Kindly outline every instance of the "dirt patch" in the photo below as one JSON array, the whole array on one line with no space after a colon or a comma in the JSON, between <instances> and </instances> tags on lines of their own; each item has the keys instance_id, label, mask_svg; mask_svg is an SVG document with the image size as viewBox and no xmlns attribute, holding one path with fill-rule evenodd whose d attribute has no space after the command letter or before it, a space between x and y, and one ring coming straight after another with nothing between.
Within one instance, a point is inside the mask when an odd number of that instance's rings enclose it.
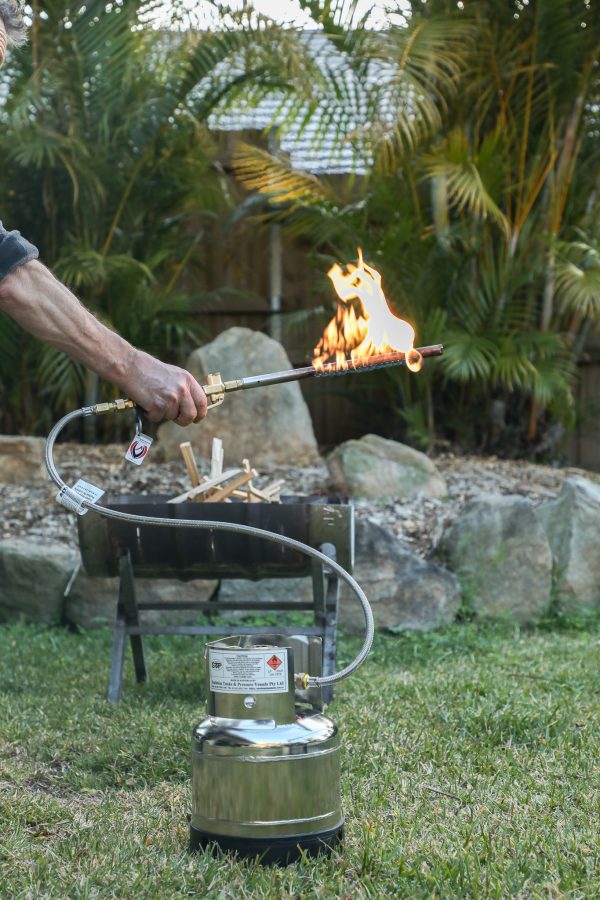
<instances>
[{"instance_id":1,"label":"dirt patch","mask_svg":"<svg viewBox=\"0 0 600 900\"><path fill-rule=\"evenodd\" d=\"M422 498L405 502L378 500L355 500L357 518L380 525L408 543L421 555L426 556L468 501L485 494L496 493L526 496L536 505L556 498L566 477L578 475L597 481L596 473L574 468L554 468L516 460L501 460L493 457L458 456L447 453L433 459L448 487L448 497L441 500ZM124 462L124 445L89 446L77 444L64 444L56 448L56 462L63 477L71 485L80 477L92 482L112 494L159 494L175 496L190 487L183 463L153 463L151 455L141 468ZM77 547L76 517L55 501L56 489L50 485L2 485L0 500L1 523L0 538L32 536ZM282 493L301 496L334 494L326 466L261 468L259 459L252 461L261 474L255 482L259 488L274 479L283 478L286 483ZM208 461L199 461L201 471L208 472Z\"/></svg>"}]
</instances>

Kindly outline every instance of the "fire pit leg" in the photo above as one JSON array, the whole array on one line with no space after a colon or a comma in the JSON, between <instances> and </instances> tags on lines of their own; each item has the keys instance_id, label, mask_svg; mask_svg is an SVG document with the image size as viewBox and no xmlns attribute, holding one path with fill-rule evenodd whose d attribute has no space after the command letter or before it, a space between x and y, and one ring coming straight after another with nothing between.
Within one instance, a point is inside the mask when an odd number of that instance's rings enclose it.
<instances>
[{"instance_id":1,"label":"fire pit leg","mask_svg":"<svg viewBox=\"0 0 600 900\"><path fill-rule=\"evenodd\" d=\"M327 571L322 564L315 562L313 566L313 591L315 615L315 624L322 628L323 640L323 676L329 676L335 672L337 645L337 620L340 585L339 579L332 571ZM320 546L319 550L336 561L336 546L330 543L325 543ZM325 686L322 690L323 700L326 704L333 700L333 686Z\"/></svg>"},{"instance_id":2,"label":"fire pit leg","mask_svg":"<svg viewBox=\"0 0 600 900\"><path fill-rule=\"evenodd\" d=\"M119 558L119 596L116 621L114 631L109 689L108 694L109 701L115 704L119 702L121 693L123 668L127 634L129 626L139 626L139 614L136 600L132 565L129 551L125 551ZM141 634L129 634L137 683L147 682L148 678L144 655L143 639Z\"/></svg>"}]
</instances>

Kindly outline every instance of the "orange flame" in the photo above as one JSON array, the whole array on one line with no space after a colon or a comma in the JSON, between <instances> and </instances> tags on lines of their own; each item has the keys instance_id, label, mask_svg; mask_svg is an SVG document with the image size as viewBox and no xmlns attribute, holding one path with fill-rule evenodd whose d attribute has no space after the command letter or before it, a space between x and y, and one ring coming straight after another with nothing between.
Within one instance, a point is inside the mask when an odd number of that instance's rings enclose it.
<instances>
[{"instance_id":1,"label":"orange flame","mask_svg":"<svg viewBox=\"0 0 600 900\"><path fill-rule=\"evenodd\" d=\"M328 273L341 301L335 317L327 325L314 353L313 365L317 368L322 368L326 362L334 362L341 368L348 368L348 354L353 361L380 354L400 351L405 354L407 368L416 373L421 368L422 356L414 347L415 332L411 325L396 315L390 308L381 286L381 274L363 262L362 249L358 248L358 267L348 263L346 275L339 264L334 264Z\"/></svg>"}]
</instances>

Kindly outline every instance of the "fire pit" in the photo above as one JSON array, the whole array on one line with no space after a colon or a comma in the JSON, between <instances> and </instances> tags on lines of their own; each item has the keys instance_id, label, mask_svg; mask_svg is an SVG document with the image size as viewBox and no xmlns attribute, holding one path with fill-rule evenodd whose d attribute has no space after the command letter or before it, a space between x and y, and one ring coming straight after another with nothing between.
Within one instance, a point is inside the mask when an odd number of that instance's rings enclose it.
<instances>
[{"instance_id":1,"label":"fire pit","mask_svg":"<svg viewBox=\"0 0 600 900\"><path fill-rule=\"evenodd\" d=\"M108 698L113 702L119 702L127 636L131 643L137 682L148 680L143 648L143 634L233 634L239 632L239 626L189 625L149 625L140 620L140 613L146 610L191 610L201 613L217 613L234 610L245 612L279 612L312 611L314 624L310 626L278 627L278 633L302 636L319 636L323 642L323 675L335 672L337 613L340 583L336 575L292 549L244 535L217 531L137 525L104 517L94 511L78 518L79 541L83 563L89 575L120 578ZM354 548L354 507L337 499L318 497L283 497L280 504L247 504L240 502L205 504L168 502L168 496L124 496L108 497L103 504L108 509L141 515L227 522L253 526L287 536L321 550L347 570L352 572ZM217 599L208 602L150 603L136 598L135 577L189 579L251 579L312 577L313 603L288 598L280 601L221 602ZM262 632L264 628L245 627L245 633ZM326 689L324 699L331 700L331 691Z\"/></svg>"},{"instance_id":2,"label":"fire pit","mask_svg":"<svg viewBox=\"0 0 600 900\"><path fill-rule=\"evenodd\" d=\"M210 511L180 497L116 497L99 506L95 501L97 488L84 482L70 487L58 475L52 459L52 447L63 427L75 418L134 408L133 400L120 399L71 411L49 433L45 458L50 476L60 488L57 500L80 515L95 510L80 522L80 544L86 571L95 576L120 576L119 598L115 628L109 698L116 703L120 695L125 643L129 634L138 682L146 679L142 635L164 633L230 634L235 632L222 626L148 626L139 622L139 610L168 607L135 601L134 576L190 578L287 578L312 575L314 591L313 609L315 625L296 633L323 636L325 675L335 667L335 631L340 578L350 585L363 606L367 627L366 648L372 638L372 615L365 595L349 575L353 560L353 512L347 505L320 499L316 502L291 497L272 507L268 496L266 505L213 502ZM348 264L346 273L337 263L328 271L341 303L317 346L311 367L223 381L219 372L209 374L204 388L210 409L222 404L226 393L312 377L333 376L402 364L415 373L420 370L424 358L443 354L443 344L415 348L415 328L392 311L381 287L381 275L365 262L359 249L358 266ZM252 609L289 610L308 607L288 599L277 605L254 603ZM126 457L138 465L145 454L138 459L141 425L138 417L138 429ZM225 610L225 604L187 603L169 608ZM261 540L247 534L254 529L263 535ZM205 490L208 485L198 485L193 491ZM295 630L279 629L281 635ZM214 531L206 522L215 522ZM321 557L334 561L330 566Z\"/></svg>"},{"instance_id":3,"label":"fire pit","mask_svg":"<svg viewBox=\"0 0 600 900\"><path fill-rule=\"evenodd\" d=\"M304 628L280 628L276 635L264 635L264 628L244 628L245 634L207 646L208 715L194 731L193 805L190 848L218 845L221 849L284 863L303 854L329 850L341 837L343 825L339 784L339 747L335 723L320 714L320 703L331 698L332 685L355 672L372 649L374 618L365 592L349 573L353 563L353 507L326 499L285 498L281 504L266 504L222 503L225 495L218 491L211 509L186 502L187 497L117 497L98 505L98 488L84 481L70 487L59 476L52 459L53 444L63 427L74 418L132 407L131 400L118 400L70 412L53 427L46 445L47 470L59 488L58 500L80 516L79 533L83 561L90 574L120 577L108 700L119 702L126 640L130 638L137 681L146 681L143 634L235 634L240 629L209 625L153 627L140 623L139 613L145 609L168 609L166 603L137 603L134 576L194 578L249 578L313 576L313 603L286 600L275 603L180 603L168 607L218 611L232 608L277 611L313 609L314 625ZM306 369L223 382L219 373L209 375L205 390L211 407L223 402L226 392L314 376L364 370L377 365L404 365L417 372L425 355L440 355L443 347L414 348L414 328L391 312L382 292L380 274L365 264L359 251L359 266L349 266L346 274L336 265L329 272L344 307L326 328L312 365ZM335 671L336 627L340 580L347 584L361 604L365 620L365 639L357 657L343 669ZM139 462L134 450L141 440L139 429L126 458ZM361 303L358 316L353 302Z\"/></svg>"}]
</instances>

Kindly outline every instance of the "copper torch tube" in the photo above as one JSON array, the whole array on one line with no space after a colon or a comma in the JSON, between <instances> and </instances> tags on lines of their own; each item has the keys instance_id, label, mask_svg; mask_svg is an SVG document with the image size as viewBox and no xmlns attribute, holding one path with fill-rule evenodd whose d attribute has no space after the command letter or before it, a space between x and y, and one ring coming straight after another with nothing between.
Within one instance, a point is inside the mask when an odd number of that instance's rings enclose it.
<instances>
[{"instance_id":1,"label":"copper torch tube","mask_svg":"<svg viewBox=\"0 0 600 900\"><path fill-rule=\"evenodd\" d=\"M347 366L340 366L336 363L327 363L320 367L310 366L243 378L234 381L224 382L225 391L242 390L263 386L298 380L310 377L319 377L349 374L353 372L360 372L390 366L406 364L405 355L402 351L361 358L347 361ZM443 344L438 344L415 348L424 358L443 355L444 349Z\"/></svg>"}]
</instances>

